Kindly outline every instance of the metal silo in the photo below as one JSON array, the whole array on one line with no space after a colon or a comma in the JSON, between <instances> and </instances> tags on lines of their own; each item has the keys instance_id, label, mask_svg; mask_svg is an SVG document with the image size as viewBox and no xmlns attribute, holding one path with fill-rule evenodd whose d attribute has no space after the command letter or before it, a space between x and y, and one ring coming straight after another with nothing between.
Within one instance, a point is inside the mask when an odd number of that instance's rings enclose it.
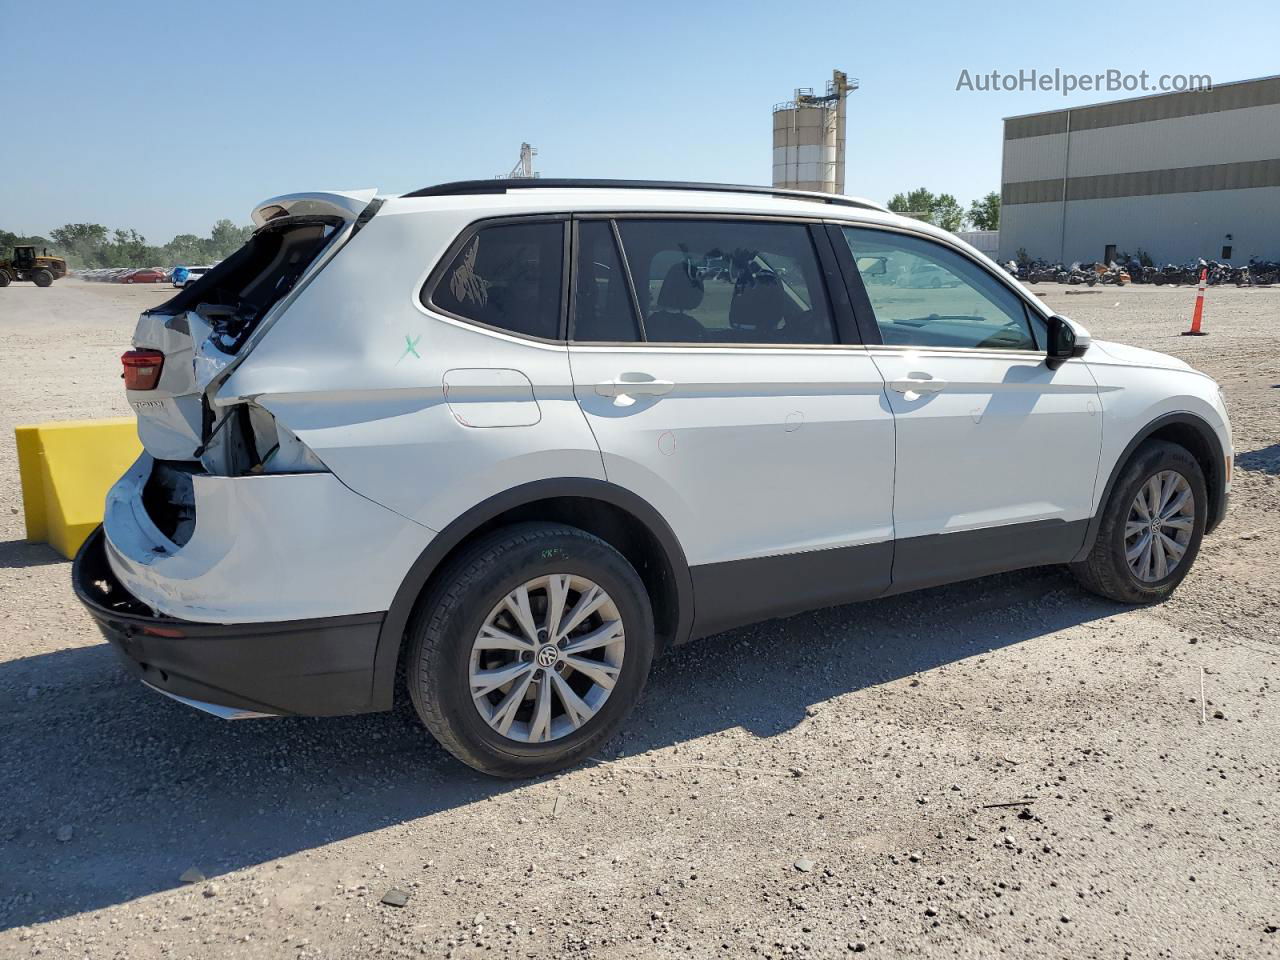
<instances>
[{"instance_id":1,"label":"metal silo","mask_svg":"<svg viewBox=\"0 0 1280 960\"><path fill-rule=\"evenodd\" d=\"M773 186L804 190L842 194L845 188L846 95L859 86L857 80L851 80L844 72L836 70L823 95L816 95L812 88L797 88L793 100L773 106Z\"/></svg>"}]
</instances>

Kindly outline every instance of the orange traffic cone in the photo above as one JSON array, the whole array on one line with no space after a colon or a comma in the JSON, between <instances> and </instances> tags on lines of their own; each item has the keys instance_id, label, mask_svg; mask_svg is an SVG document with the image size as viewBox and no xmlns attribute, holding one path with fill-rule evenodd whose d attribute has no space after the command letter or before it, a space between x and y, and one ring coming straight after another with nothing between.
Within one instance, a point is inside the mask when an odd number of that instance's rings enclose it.
<instances>
[{"instance_id":1,"label":"orange traffic cone","mask_svg":"<svg viewBox=\"0 0 1280 960\"><path fill-rule=\"evenodd\" d=\"M1207 267L1201 271L1197 296L1193 313L1191 329L1181 334L1185 336L1203 336L1208 334L1201 329L1205 287L1207 276Z\"/></svg>"}]
</instances>

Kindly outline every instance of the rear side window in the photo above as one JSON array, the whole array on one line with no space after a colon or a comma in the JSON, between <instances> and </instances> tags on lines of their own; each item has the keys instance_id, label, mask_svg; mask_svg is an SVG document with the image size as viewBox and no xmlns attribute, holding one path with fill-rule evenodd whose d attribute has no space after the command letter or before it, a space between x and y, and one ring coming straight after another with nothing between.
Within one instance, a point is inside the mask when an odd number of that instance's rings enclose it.
<instances>
[{"instance_id":1,"label":"rear side window","mask_svg":"<svg viewBox=\"0 0 1280 960\"><path fill-rule=\"evenodd\" d=\"M548 339L559 339L562 292L564 228L563 222L500 223L481 228L466 240L438 279L427 304L461 318L522 335Z\"/></svg>"},{"instance_id":2,"label":"rear side window","mask_svg":"<svg viewBox=\"0 0 1280 960\"><path fill-rule=\"evenodd\" d=\"M636 289L647 341L761 344L834 344L837 340L817 258L806 224L759 221L661 220L619 220L618 224L624 251Z\"/></svg>"}]
</instances>

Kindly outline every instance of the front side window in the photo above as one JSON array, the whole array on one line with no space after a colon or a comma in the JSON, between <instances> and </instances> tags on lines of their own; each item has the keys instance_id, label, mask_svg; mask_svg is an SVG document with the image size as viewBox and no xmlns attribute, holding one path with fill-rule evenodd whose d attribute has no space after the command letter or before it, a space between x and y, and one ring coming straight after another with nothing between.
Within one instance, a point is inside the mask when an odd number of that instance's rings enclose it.
<instances>
[{"instance_id":1,"label":"front side window","mask_svg":"<svg viewBox=\"0 0 1280 960\"><path fill-rule=\"evenodd\" d=\"M931 240L900 233L846 226L843 231L863 282L885 345L1030 350L1037 349L1026 309L1017 295L973 261Z\"/></svg>"},{"instance_id":2,"label":"front side window","mask_svg":"<svg viewBox=\"0 0 1280 960\"><path fill-rule=\"evenodd\" d=\"M652 220L626 219L617 223L642 314L645 338L650 342L756 344L831 344L836 342L833 320L825 294L820 268L806 225L755 221L713 221L697 219Z\"/></svg>"},{"instance_id":3,"label":"front side window","mask_svg":"<svg viewBox=\"0 0 1280 960\"><path fill-rule=\"evenodd\" d=\"M456 316L521 335L550 339L558 339L561 314L564 226L562 222L500 223L479 229L462 246L433 288L429 300L438 308Z\"/></svg>"}]
</instances>

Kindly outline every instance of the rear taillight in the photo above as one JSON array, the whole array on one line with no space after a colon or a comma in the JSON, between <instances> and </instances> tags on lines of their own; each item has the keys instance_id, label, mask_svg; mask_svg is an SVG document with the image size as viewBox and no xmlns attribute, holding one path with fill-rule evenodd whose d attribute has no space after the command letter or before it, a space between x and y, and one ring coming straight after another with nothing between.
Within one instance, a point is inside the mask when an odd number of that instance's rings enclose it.
<instances>
[{"instance_id":1,"label":"rear taillight","mask_svg":"<svg viewBox=\"0 0 1280 960\"><path fill-rule=\"evenodd\" d=\"M130 350L121 356L126 390L151 390L156 388L162 371L164 354L155 350Z\"/></svg>"}]
</instances>

